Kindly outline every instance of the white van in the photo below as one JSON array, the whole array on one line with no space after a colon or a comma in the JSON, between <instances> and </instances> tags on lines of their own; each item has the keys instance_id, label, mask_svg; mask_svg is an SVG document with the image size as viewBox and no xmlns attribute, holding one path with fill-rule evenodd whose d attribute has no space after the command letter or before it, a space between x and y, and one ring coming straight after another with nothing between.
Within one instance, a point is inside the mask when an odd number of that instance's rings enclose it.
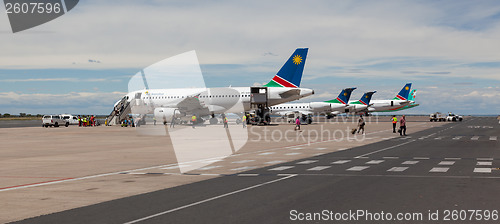
<instances>
[{"instance_id":1,"label":"white van","mask_svg":"<svg viewBox=\"0 0 500 224\"><path fill-rule=\"evenodd\" d=\"M42 127L50 127L48 126L58 127L61 125L63 125L67 127L69 126L69 122L64 120L61 115L44 115L42 119Z\"/></svg>"},{"instance_id":2,"label":"white van","mask_svg":"<svg viewBox=\"0 0 500 224\"><path fill-rule=\"evenodd\" d=\"M62 114L62 119L63 119L69 122L70 125L77 125L79 124L78 117L70 114Z\"/></svg>"}]
</instances>

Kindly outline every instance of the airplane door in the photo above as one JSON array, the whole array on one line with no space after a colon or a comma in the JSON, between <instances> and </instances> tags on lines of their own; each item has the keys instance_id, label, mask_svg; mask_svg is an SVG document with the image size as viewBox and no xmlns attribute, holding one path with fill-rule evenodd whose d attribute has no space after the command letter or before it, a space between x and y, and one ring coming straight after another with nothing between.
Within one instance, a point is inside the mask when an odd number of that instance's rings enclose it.
<instances>
[{"instance_id":1,"label":"airplane door","mask_svg":"<svg viewBox=\"0 0 500 224\"><path fill-rule=\"evenodd\" d=\"M392 100L391 102L391 106L394 106L394 102Z\"/></svg>"}]
</instances>

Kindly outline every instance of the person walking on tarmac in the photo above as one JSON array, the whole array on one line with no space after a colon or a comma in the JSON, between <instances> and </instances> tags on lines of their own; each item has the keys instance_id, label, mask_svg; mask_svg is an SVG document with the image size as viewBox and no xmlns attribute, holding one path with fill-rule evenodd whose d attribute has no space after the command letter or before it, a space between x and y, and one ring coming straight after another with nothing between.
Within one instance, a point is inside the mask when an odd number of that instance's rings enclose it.
<instances>
[{"instance_id":1,"label":"person walking on tarmac","mask_svg":"<svg viewBox=\"0 0 500 224\"><path fill-rule=\"evenodd\" d=\"M246 126L247 118L245 113L242 118L242 123L244 129Z\"/></svg>"},{"instance_id":2,"label":"person walking on tarmac","mask_svg":"<svg viewBox=\"0 0 500 224\"><path fill-rule=\"evenodd\" d=\"M400 135L403 136L403 135L406 136L406 122L405 115L402 115L402 117L400 121Z\"/></svg>"},{"instance_id":3,"label":"person walking on tarmac","mask_svg":"<svg viewBox=\"0 0 500 224\"><path fill-rule=\"evenodd\" d=\"M359 133L362 129L362 134L365 135L365 131L364 126L365 128L365 122L362 115L360 115L360 117L358 121L358 129L357 133Z\"/></svg>"},{"instance_id":4,"label":"person walking on tarmac","mask_svg":"<svg viewBox=\"0 0 500 224\"><path fill-rule=\"evenodd\" d=\"M390 120L392 120L393 128L393 133L396 133L397 119L396 115L393 115L392 119Z\"/></svg>"},{"instance_id":5,"label":"person walking on tarmac","mask_svg":"<svg viewBox=\"0 0 500 224\"><path fill-rule=\"evenodd\" d=\"M300 119L298 116L295 121L296 125L294 130L299 130L300 132L300 126L301 124Z\"/></svg>"},{"instance_id":6,"label":"person walking on tarmac","mask_svg":"<svg viewBox=\"0 0 500 224\"><path fill-rule=\"evenodd\" d=\"M191 119L192 125L193 130L195 127L195 125L197 121L197 118L195 114L194 113Z\"/></svg>"},{"instance_id":7,"label":"person walking on tarmac","mask_svg":"<svg viewBox=\"0 0 500 224\"><path fill-rule=\"evenodd\" d=\"M82 125L82 120L80 114L78 117L79 127L83 126Z\"/></svg>"},{"instance_id":8,"label":"person walking on tarmac","mask_svg":"<svg viewBox=\"0 0 500 224\"><path fill-rule=\"evenodd\" d=\"M223 114L223 120L224 128L228 128L228 121L227 117Z\"/></svg>"}]
</instances>

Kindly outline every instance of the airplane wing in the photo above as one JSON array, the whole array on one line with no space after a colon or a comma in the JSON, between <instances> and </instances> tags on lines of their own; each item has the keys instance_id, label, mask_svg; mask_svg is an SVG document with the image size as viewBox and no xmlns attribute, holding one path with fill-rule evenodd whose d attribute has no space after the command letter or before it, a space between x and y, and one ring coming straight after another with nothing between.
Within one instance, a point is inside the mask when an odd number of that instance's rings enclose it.
<instances>
[{"instance_id":1,"label":"airplane wing","mask_svg":"<svg viewBox=\"0 0 500 224\"><path fill-rule=\"evenodd\" d=\"M209 113L209 109L204 105L201 104L198 98L200 94L196 94L198 95L190 96L189 96L185 98L179 102L173 107L178 108L181 113L189 113L194 111L198 112L207 110L206 111L207 115Z\"/></svg>"}]
</instances>

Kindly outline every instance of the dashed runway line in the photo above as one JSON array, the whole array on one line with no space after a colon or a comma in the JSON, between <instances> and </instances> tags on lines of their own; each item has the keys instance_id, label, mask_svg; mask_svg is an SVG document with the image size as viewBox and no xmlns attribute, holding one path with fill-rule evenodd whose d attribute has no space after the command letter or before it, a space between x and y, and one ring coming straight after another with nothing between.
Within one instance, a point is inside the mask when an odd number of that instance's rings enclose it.
<instances>
[{"instance_id":1,"label":"dashed runway line","mask_svg":"<svg viewBox=\"0 0 500 224\"><path fill-rule=\"evenodd\" d=\"M492 141L497 141L497 136L490 136L489 140Z\"/></svg>"},{"instance_id":2,"label":"dashed runway line","mask_svg":"<svg viewBox=\"0 0 500 224\"><path fill-rule=\"evenodd\" d=\"M314 167L306 170L311 171L319 171L330 168L332 166L318 166Z\"/></svg>"},{"instance_id":3,"label":"dashed runway line","mask_svg":"<svg viewBox=\"0 0 500 224\"><path fill-rule=\"evenodd\" d=\"M491 168L475 168L473 172L476 173L491 173Z\"/></svg>"},{"instance_id":4,"label":"dashed runway line","mask_svg":"<svg viewBox=\"0 0 500 224\"><path fill-rule=\"evenodd\" d=\"M331 163L332 164L344 164L352 161L350 160L339 160Z\"/></svg>"},{"instance_id":5,"label":"dashed runway line","mask_svg":"<svg viewBox=\"0 0 500 224\"><path fill-rule=\"evenodd\" d=\"M406 165L414 165L418 163L419 163L419 161L415 161L411 160L409 161L405 161L401 164Z\"/></svg>"},{"instance_id":6,"label":"dashed runway line","mask_svg":"<svg viewBox=\"0 0 500 224\"><path fill-rule=\"evenodd\" d=\"M317 162L319 160L306 160L304 161L298 162L295 164L309 164Z\"/></svg>"},{"instance_id":7,"label":"dashed runway line","mask_svg":"<svg viewBox=\"0 0 500 224\"><path fill-rule=\"evenodd\" d=\"M402 172L409 168L410 167L393 167L390 169L386 171L390 172Z\"/></svg>"},{"instance_id":8,"label":"dashed runway line","mask_svg":"<svg viewBox=\"0 0 500 224\"><path fill-rule=\"evenodd\" d=\"M384 162L386 160L373 160L366 162L366 164L379 164Z\"/></svg>"},{"instance_id":9,"label":"dashed runway line","mask_svg":"<svg viewBox=\"0 0 500 224\"><path fill-rule=\"evenodd\" d=\"M476 165L481 166L491 166L492 164L492 162L486 161L478 161L476 164Z\"/></svg>"},{"instance_id":10,"label":"dashed runway line","mask_svg":"<svg viewBox=\"0 0 500 224\"><path fill-rule=\"evenodd\" d=\"M441 173L446 172L450 169L447 167L436 167L432 168L429 172L433 172L434 174L434 172Z\"/></svg>"},{"instance_id":11,"label":"dashed runway line","mask_svg":"<svg viewBox=\"0 0 500 224\"><path fill-rule=\"evenodd\" d=\"M475 141L479 140L480 136L474 136L470 139L474 141Z\"/></svg>"},{"instance_id":12,"label":"dashed runway line","mask_svg":"<svg viewBox=\"0 0 500 224\"><path fill-rule=\"evenodd\" d=\"M269 171L281 171L293 168L295 166L279 166L281 167L277 167L269 169Z\"/></svg>"},{"instance_id":13,"label":"dashed runway line","mask_svg":"<svg viewBox=\"0 0 500 224\"><path fill-rule=\"evenodd\" d=\"M240 160L242 161L237 161L231 162L234 164L239 164L251 162L256 161L254 160Z\"/></svg>"},{"instance_id":14,"label":"dashed runway line","mask_svg":"<svg viewBox=\"0 0 500 224\"><path fill-rule=\"evenodd\" d=\"M303 153L287 153L284 155L289 156L290 156L302 154Z\"/></svg>"},{"instance_id":15,"label":"dashed runway line","mask_svg":"<svg viewBox=\"0 0 500 224\"><path fill-rule=\"evenodd\" d=\"M450 166L455 164L455 161L442 161L437 165L441 165Z\"/></svg>"},{"instance_id":16,"label":"dashed runway line","mask_svg":"<svg viewBox=\"0 0 500 224\"><path fill-rule=\"evenodd\" d=\"M347 169L347 171L356 171L358 172L369 168L371 166L353 166L355 167L350 167L352 168Z\"/></svg>"}]
</instances>

